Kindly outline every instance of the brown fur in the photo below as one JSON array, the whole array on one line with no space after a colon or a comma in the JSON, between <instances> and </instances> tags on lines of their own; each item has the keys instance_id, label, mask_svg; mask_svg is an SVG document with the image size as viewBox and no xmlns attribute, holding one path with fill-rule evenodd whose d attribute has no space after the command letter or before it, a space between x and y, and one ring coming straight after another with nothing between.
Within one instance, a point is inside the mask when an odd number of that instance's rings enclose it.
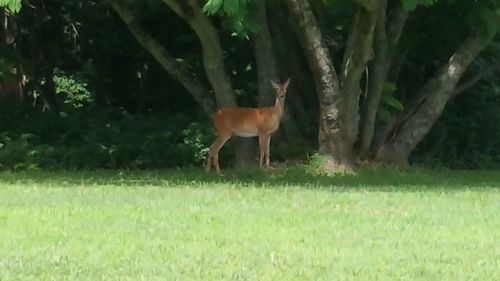
<instances>
[{"instance_id":1,"label":"brown fur","mask_svg":"<svg viewBox=\"0 0 500 281\"><path fill-rule=\"evenodd\" d=\"M260 160L260 167L262 167L265 160L265 166L269 168L269 147L271 135L278 129L283 114L286 91L290 80L289 79L283 84L278 84L271 81L272 85L276 92L276 101L274 106L257 108L239 107L223 107L217 110L212 116L214 126L217 132L217 138L210 147L209 151L209 155L205 171L209 171L213 163L217 172L220 172L218 160L218 154L223 145L234 135L238 135L244 137L252 137L259 136Z\"/></svg>"}]
</instances>

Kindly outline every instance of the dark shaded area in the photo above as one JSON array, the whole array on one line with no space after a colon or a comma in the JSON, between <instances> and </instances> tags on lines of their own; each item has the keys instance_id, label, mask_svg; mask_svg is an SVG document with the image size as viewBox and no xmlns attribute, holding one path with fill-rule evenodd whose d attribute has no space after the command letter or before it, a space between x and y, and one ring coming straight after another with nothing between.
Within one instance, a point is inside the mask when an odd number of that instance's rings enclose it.
<instances>
[{"instance_id":1,"label":"dark shaded area","mask_svg":"<svg viewBox=\"0 0 500 281\"><path fill-rule=\"evenodd\" d=\"M203 172L201 167L177 170L134 171L84 171L80 172L58 171L49 172L43 171L17 172L0 172L0 184L21 184L26 185L35 184L39 187L44 188L60 187L75 188L79 186L108 188L108 186L178 188L220 188L219 184L226 185L236 188L292 188L323 189L338 192L346 192L354 190L373 192L416 192L421 191L448 192L483 189L500 188L500 173L493 171L460 171L440 170L436 171L415 169L410 170L364 169L354 174L322 175L316 175L308 171L308 167L297 166L286 169L264 170L253 169L227 170L221 175Z\"/></svg>"},{"instance_id":2,"label":"dark shaded area","mask_svg":"<svg viewBox=\"0 0 500 281\"><path fill-rule=\"evenodd\" d=\"M80 170L107 169L159 169L198 166L204 161L207 146L214 139L210 119L187 91L137 42L121 19L105 1L67 1L63 2L35 0L24 6L19 15L8 16L9 27L5 30L0 27L0 37L9 35L0 46L0 94L16 93L16 103L0 99L0 170L59 169ZM498 76L491 75L452 100L432 130L409 158L411 163L419 166L460 169L498 169L500 165L500 96ZM434 6L418 8L411 16L399 47L393 51L402 56L398 62L399 72L391 73L384 95L405 105L420 87L463 39L469 25L464 19L472 2L458 1L454 4L438 1ZM283 1L267 1L271 12L268 18L278 63L279 79L292 78L287 103L302 139L286 136L278 131L271 141L271 161L306 160L317 151L318 133L318 101L312 76L289 15ZM162 46L171 53L208 86L199 39L187 23L161 1L127 1L142 24ZM210 18L218 32L224 52L224 62L240 106L257 106L257 70L251 31L246 37L234 36L234 23L226 17L215 15ZM311 1L336 67L340 67L356 3L346 1ZM302 177L328 187L329 178L302 176L282 172L264 176L253 171L212 179L236 181L240 177L257 178L263 185L268 179L286 183L286 177L297 178L297 184L306 184ZM465 81L490 65L499 52L495 42L473 64L464 77ZM221 164L225 169L233 163L235 144L230 144L221 151ZM379 112L394 116L399 110L387 102L380 104ZM15 90L19 78L26 78L21 102ZM377 114L377 121L383 123L384 114ZM258 30L258 23L250 23L250 29ZM186 172L186 180L193 176ZM258 151L251 152L257 159Z\"/></svg>"}]
</instances>

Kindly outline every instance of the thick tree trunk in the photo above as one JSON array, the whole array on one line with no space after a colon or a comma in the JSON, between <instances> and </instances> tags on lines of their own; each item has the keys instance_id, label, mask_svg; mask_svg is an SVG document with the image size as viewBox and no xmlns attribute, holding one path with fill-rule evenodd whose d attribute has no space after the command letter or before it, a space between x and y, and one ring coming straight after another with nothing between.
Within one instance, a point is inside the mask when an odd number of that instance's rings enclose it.
<instances>
[{"instance_id":1,"label":"thick tree trunk","mask_svg":"<svg viewBox=\"0 0 500 281\"><path fill-rule=\"evenodd\" d=\"M350 31L343 62L343 68L341 80L342 94L344 101L342 117L345 123L344 128L348 146L353 147L358 135L359 121L360 117L359 110L359 101L361 93L360 82L369 61L374 57L373 48L374 35L378 17L385 14L386 3L384 2L377 4L374 2L365 6L359 5Z\"/></svg>"},{"instance_id":2,"label":"thick tree trunk","mask_svg":"<svg viewBox=\"0 0 500 281\"><path fill-rule=\"evenodd\" d=\"M265 0L255 0L252 12L253 20L259 24L258 28L253 37L255 60L256 58L257 74L258 96L258 102L259 106L268 106L272 104L276 97L272 93L274 92L270 83L269 80L277 81L279 78L277 74L276 61L273 51L272 39L268 28L266 6Z\"/></svg>"},{"instance_id":3,"label":"thick tree trunk","mask_svg":"<svg viewBox=\"0 0 500 281\"><path fill-rule=\"evenodd\" d=\"M0 73L0 111L4 112L5 111L17 110L25 101L25 89L28 79L20 66L14 64L10 61L6 60L2 57L2 52L6 51L9 49L16 49L16 41L19 30L15 17L5 11L4 9L0 8L0 70L4 70L4 73Z\"/></svg>"},{"instance_id":4,"label":"thick tree trunk","mask_svg":"<svg viewBox=\"0 0 500 281\"><path fill-rule=\"evenodd\" d=\"M223 53L219 38L215 28L207 16L202 13L198 0L163 0L173 11L185 20L190 25L197 35L202 45L205 71L211 85L214 90L218 106L235 106L236 102L230 79L225 68ZM232 143L234 144L235 154L234 166L247 166L255 163L252 140L238 137Z\"/></svg>"},{"instance_id":5,"label":"thick tree trunk","mask_svg":"<svg viewBox=\"0 0 500 281\"><path fill-rule=\"evenodd\" d=\"M254 46L254 50L257 68L258 100L259 106L269 106L273 104L275 100L274 90L271 85L270 80L279 82L280 78L278 74L276 59L274 52L273 43L268 24L267 13L267 9L265 0L256 0L252 12L253 20L259 24L258 31L253 35ZM283 117L281 123L281 130L289 142L293 142L298 139L302 139L302 135L298 130L293 117L290 106L286 103Z\"/></svg>"},{"instance_id":6,"label":"thick tree trunk","mask_svg":"<svg viewBox=\"0 0 500 281\"><path fill-rule=\"evenodd\" d=\"M10 67L8 73L4 74L1 78L0 83L0 107L3 110L13 107L20 104L25 101L24 90L25 86L27 82L27 78L24 74L19 72L19 68L15 67ZM4 63L0 58L0 64Z\"/></svg>"},{"instance_id":7,"label":"thick tree trunk","mask_svg":"<svg viewBox=\"0 0 500 281\"><path fill-rule=\"evenodd\" d=\"M491 42L492 38L474 34L465 40L464 42L450 58L424 86L420 92L420 96L424 97L420 103L415 107L414 112L401 126L396 135L382 146L377 153L377 160L396 165L406 165L408 156L429 131L434 123L441 114L446 104L450 98L450 94L455 88L458 82L470 64L485 47Z\"/></svg>"},{"instance_id":8,"label":"thick tree trunk","mask_svg":"<svg viewBox=\"0 0 500 281\"><path fill-rule=\"evenodd\" d=\"M276 55L280 63L277 67L279 73L288 74L292 79L293 86L289 88L289 94L287 94L286 107L286 111L293 111L296 121L300 121L301 124L311 124L311 112L306 112L306 108L314 108L315 121L317 118L317 111L316 94L313 90L314 86L311 82L309 70L307 66L307 61L304 65L303 51L300 47L300 43L295 36L295 31L293 27L290 23L290 19L287 10L282 9L283 1L272 1L267 3L270 7L268 8L273 12L273 16L268 18L271 32L275 48Z\"/></svg>"},{"instance_id":9,"label":"thick tree trunk","mask_svg":"<svg viewBox=\"0 0 500 281\"><path fill-rule=\"evenodd\" d=\"M362 108L362 116L361 129L359 141L359 153L361 158L366 158L372 143L376 122L376 116L379 106L385 82L386 82L389 69L393 56L388 50L395 49L406 21L408 13L402 6L400 1L393 11L390 19L386 21L387 7L387 0L380 0L380 6L378 20L375 32L374 45L374 60L369 72L369 84L366 98L363 103Z\"/></svg>"},{"instance_id":10,"label":"thick tree trunk","mask_svg":"<svg viewBox=\"0 0 500 281\"><path fill-rule=\"evenodd\" d=\"M350 164L352 149L348 144L343 133L341 123L341 113L342 99L338 77L327 48L324 44L321 33L308 1L292 0L287 0L286 2L292 16L297 24L299 38L303 47L310 68L313 76L319 100L319 125L318 138L319 152L329 158L329 164L336 166L343 166Z\"/></svg>"},{"instance_id":11,"label":"thick tree trunk","mask_svg":"<svg viewBox=\"0 0 500 281\"><path fill-rule=\"evenodd\" d=\"M202 82L198 79L183 65L175 60L152 36L140 23L129 8L125 0L109 0L109 2L113 8L120 16L136 39L160 64L167 72L180 82L183 86L193 97L198 103L207 115L211 115L215 108L214 100L209 96L209 92Z\"/></svg>"},{"instance_id":12,"label":"thick tree trunk","mask_svg":"<svg viewBox=\"0 0 500 281\"><path fill-rule=\"evenodd\" d=\"M328 156L328 166L351 166L353 159L353 147L357 137L359 121L359 100L361 92L360 81L367 64L373 55L372 47L374 30L379 8L377 1L358 1L359 5L350 31L343 62L343 69L340 81L335 70L328 50L323 42L321 32L309 5L308 1L286 0L292 15L298 24L299 34L310 68L313 74L319 98L320 110L318 141L320 153Z\"/></svg>"}]
</instances>

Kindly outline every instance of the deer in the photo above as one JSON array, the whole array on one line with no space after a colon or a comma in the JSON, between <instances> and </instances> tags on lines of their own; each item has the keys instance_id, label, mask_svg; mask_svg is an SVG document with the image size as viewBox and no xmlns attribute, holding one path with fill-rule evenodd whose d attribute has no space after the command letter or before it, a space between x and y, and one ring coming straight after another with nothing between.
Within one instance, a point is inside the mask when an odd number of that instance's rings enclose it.
<instances>
[{"instance_id":1,"label":"deer","mask_svg":"<svg viewBox=\"0 0 500 281\"><path fill-rule=\"evenodd\" d=\"M218 157L219 151L228 140L234 135L242 137L258 137L260 154L259 161L259 167L261 168L265 165L266 169L270 167L270 143L271 135L278 130L284 111L284 107L285 99L290 79L289 77L283 84L270 81L276 95L274 106L252 108L254 107L220 107L212 116L212 120L218 136L209 148L208 159L206 166L206 172L209 172L213 163L217 173L220 173Z\"/></svg>"}]
</instances>

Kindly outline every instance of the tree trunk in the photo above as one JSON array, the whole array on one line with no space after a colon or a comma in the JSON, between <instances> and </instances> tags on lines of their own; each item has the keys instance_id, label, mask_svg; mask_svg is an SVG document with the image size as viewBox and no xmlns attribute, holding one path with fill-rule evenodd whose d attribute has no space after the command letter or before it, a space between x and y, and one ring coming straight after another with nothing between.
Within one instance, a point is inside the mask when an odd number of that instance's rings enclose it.
<instances>
[{"instance_id":1,"label":"tree trunk","mask_svg":"<svg viewBox=\"0 0 500 281\"><path fill-rule=\"evenodd\" d=\"M258 97L258 102L259 106L268 106L272 104L276 97L272 94L274 92L269 81L271 80L279 82L279 78L277 74L276 61L273 51L273 45L267 22L267 16L265 0L255 0L252 12L252 19L258 23L258 29L254 34L253 38L255 59L256 59L257 73Z\"/></svg>"},{"instance_id":2,"label":"tree trunk","mask_svg":"<svg viewBox=\"0 0 500 281\"><path fill-rule=\"evenodd\" d=\"M373 35L379 7L376 1L358 1L358 9L350 31L343 62L343 69L340 81L335 70L328 50L323 41L320 29L307 1L287 0L287 4L292 16L298 25L299 36L314 79L319 98L319 106L320 110L318 140L320 154L327 155L329 168L351 166L353 162L353 147L357 137L359 118L360 81L367 64L373 56L372 52Z\"/></svg>"},{"instance_id":3,"label":"tree trunk","mask_svg":"<svg viewBox=\"0 0 500 281\"><path fill-rule=\"evenodd\" d=\"M450 98L450 94L455 88L458 82L470 64L477 56L492 40L492 36L487 37L475 34L464 41L464 42L450 58L422 88L419 95L424 97L421 102L416 106L413 114L403 123L395 136L390 140L383 144L377 153L376 159L390 164L399 165L406 165L408 156L429 131L434 123L441 114L446 104Z\"/></svg>"},{"instance_id":4,"label":"tree trunk","mask_svg":"<svg viewBox=\"0 0 500 281\"><path fill-rule=\"evenodd\" d=\"M219 38L215 28L207 16L203 14L197 0L163 0L174 12L186 20L195 32L200 40L203 51L204 65L207 76L214 90L218 106L235 106L236 102L230 79L225 68L223 53ZM255 164L255 155L251 139L236 137L233 142L235 151L235 160L234 165L238 167L251 165Z\"/></svg>"},{"instance_id":5,"label":"tree trunk","mask_svg":"<svg viewBox=\"0 0 500 281\"><path fill-rule=\"evenodd\" d=\"M345 137L346 145L352 149L357 138L360 118L359 111L359 101L361 93L360 82L363 74L369 62L373 57L373 41L377 19L380 15L385 14L385 1L381 1L384 3L376 5L373 3L368 7L359 5L350 30L343 62L343 68L341 81L343 104L342 118L344 123L342 127Z\"/></svg>"},{"instance_id":6,"label":"tree trunk","mask_svg":"<svg viewBox=\"0 0 500 281\"><path fill-rule=\"evenodd\" d=\"M310 75L307 65L304 61L303 52L300 47L300 43L296 37L294 28L290 20L288 12L282 9L283 1L272 1L267 3L273 13L273 17L269 17L270 30L275 43L275 48L276 54L280 62L277 66L278 72L288 74L293 79L293 86L289 88L289 92L286 102L286 111L293 112L296 119L301 124L306 124L309 129L311 122L311 116L316 116L312 119L317 120L317 103L315 90L311 90L315 87L311 82ZM306 112L306 108L312 108L313 112Z\"/></svg>"},{"instance_id":7,"label":"tree trunk","mask_svg":"<svg viewBox=\"0 0 500 281\"><path fill-rule=\"evenodd\" d=\"M16 109L25 101L25 95L24 91L27 83L28 82L27 77L20 67L11 61L7 61L3 58L1 56L4 51L16 49L16 41L19 29L15 17L7 13L4 9L0 8L0 105L1 111Z\"/></svg>"},{"instance_id":8,"label":"tree trunk","mask_svg":"<svg viewBox=\"0 0 500 281\"><path fill-rule=\"evenodd\" d=\"M54 67L49 63L44 63L46 64L37 67L38 71L35 72L41 77L45 78L45 83L38 83L42 85L41 92L42 97L43 101L43 111L47 111L55 113L61 113L62 107L57 96L56 90L56 86L53 79L54 77ZM42 64L46 60L42 56Z\"/></svg>"},{"instance_id":9,"label":"tree trunk","mask_svg":"<svg viewBox=\"0 0 500 281\"><path fill-rule=\"evenodd\" d=\"M252 15L255 22L259 23L259 27L257 31L254 35L254 50L257 68L258 100L259 106L269 106L273 104L275 100L274 90L271 85L270 80L281 82L278 74L276 59L273 49L273 43L268 24L267 13L267 9L265 0L256 0L253 8ZM302 135L298 130L292 114L290 106L286 103L283 117L281 123L281 128L284 133L287 140L291 142L302 139Z\"/></svg>"},{"instance_id":10,"label":"tree trunk","mask_svg":"<svg viewBox=\"0 0 500 281\"><path fill-rule=\"evenodd\" d=\"M386 82L389 69L393 56L388 49L395 49L406 21L408 13L402 6L402 3L399 2L393 12L393 16L389 20L386 28L387 0L381 0L377 25L376 26L374 42L374 50L375 54L373 62L369 72L369 84L366 98L363 103L362 110L362 116L361 129L359 143L359 153L361 158L366 158L371 146L374 134L376 123L376 116L379 106L385 82Z\"/></svg>"},{"instance_id":11,"label":"tree trunk","mask_svg":"<svg viewBox=\"0 0 500 281\"><path fill-rule=\"evenodd\" d=\"M292 0L287 0L286 2L292 16L297 24L300 43L303 47L307 61L312 72L319 101L319 126L318 137L319 153L330 158L328 163L337 166L343 166L350 163L351 153L351 148L349 148L342 131L341 122L341 105L342 98L340 94L340 87L338 77L327 48L324 44L321 33L308 1Z\"/></svg>"}]
</instances>

